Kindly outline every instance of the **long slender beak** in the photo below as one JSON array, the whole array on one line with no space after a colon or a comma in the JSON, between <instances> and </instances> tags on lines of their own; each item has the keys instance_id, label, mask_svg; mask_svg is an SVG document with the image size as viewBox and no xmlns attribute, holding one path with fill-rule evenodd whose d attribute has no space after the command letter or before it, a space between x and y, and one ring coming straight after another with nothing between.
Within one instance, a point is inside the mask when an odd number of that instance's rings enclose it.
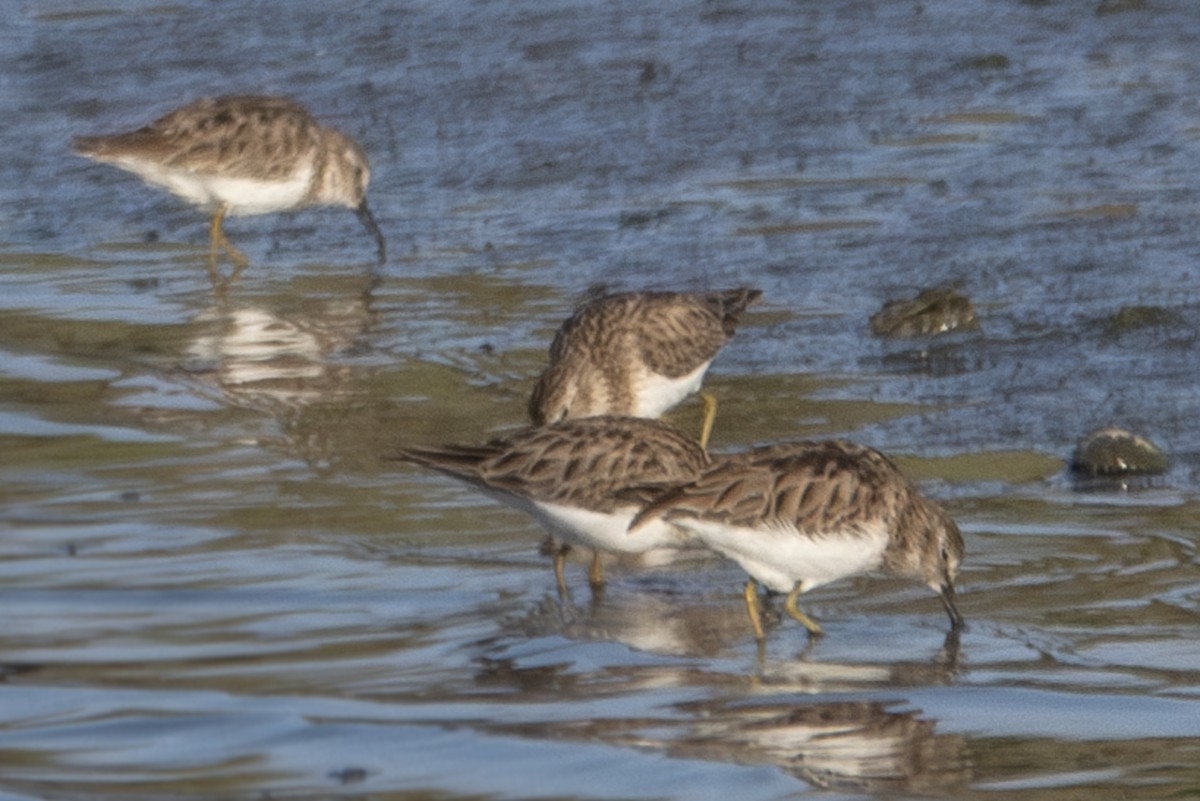
<instances>
[{"instance_id":1,"label":"long slender beak","mask_svg":"<svg viewBox=\"0 0 1200 801\"><path fill-rule=\"evenodd\" d=\"M368 231L376 241L378 253L378 263L381 267L386 261L386 245L382 233L368 207L365 198L362 202L355 210L356 215Z\"/></svg>"},{"instance_id":2,"label":"long slender beak","mask_svg":"<svg viewBox=\"0 0 1200 801\"><path fill-rule=\"evenodd\" d=\"M947 579L941 583L937 590L940 597L950 619L952 630L956 631L962 628L964 624L964 620L957 607L955 590L953 584Z\"/></svg>"}]
</instances>

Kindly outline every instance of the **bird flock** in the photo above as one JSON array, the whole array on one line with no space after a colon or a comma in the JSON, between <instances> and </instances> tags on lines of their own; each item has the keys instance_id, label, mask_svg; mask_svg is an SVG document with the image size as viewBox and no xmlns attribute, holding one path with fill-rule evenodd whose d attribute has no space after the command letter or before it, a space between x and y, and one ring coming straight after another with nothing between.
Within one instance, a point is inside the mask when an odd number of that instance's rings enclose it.
<instances>
[{"instance_id":1,"label":"bird flock","mask_svg":"<svg viewBox=\"0 0 1200 801\"><path fill-rule=\"evenodd\" d=\"M742 592L755 637L764 639L759 586L786 595L785 610L815 638L824 630L797 605L801 593L847 577L874 572L918 581L938 593L955 631L963 625L954 590L964 547L959 527L939 505L924 497L887 456L871 448L841 440L783 442L715 455L707 450L717 402L706 394L704 422L698 437L688 436L657 418L700 388L706 371L733 334L744 311L761 298L760 290L745 287L713 292L628 292L601 297L582 306L559 328L529 402L530 426L487 443L403 447L393 457L447 475L533 517L551 535L557 588L566 592L565 556L572 547L592 550L588 579L594 588L603 584L602 553L669 554L702 548L738 563L750 577ZM316 204L352 208L375 241L379 264L386 261L386 242L365 200L371 172L361 147L345 134L320 124L299 103L273 96L239 95L195 100L136 130L111 135L76 137L72 146L82 156L123 169L209 212L209 274L215 288L226 288L245 268L248 260L223 234L224 217L288 211ZM221 252L235 267L227 277L218 272Z\"/></svg>"}]
</instances>

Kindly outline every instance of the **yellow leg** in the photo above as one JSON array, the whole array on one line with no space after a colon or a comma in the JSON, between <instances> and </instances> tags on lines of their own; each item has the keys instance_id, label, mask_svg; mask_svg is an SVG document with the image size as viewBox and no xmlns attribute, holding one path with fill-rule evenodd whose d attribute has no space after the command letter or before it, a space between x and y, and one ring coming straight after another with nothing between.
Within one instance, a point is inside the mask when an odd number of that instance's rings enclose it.
<instances>
[{"instance_id":1,"label":"yellow leg","mask_svg":"<svg viewBox=\"0 0 1200 801\"><path fill-rule=\"evenodd\" d=\"M216 269L218 248L223 249L230 260L234 265L234 270L223 283L228 284L236 279L248 264L248 260L227 238L223 233L222 222L228 210L227 205L223 204L215 212L210 225L210 276L216 286L218 274Z\"/></svg>"},{"instance_id":2,"label":"yellow leg","mask_svg":"<svg viewBox=\"0 0 1200 801\"><path fill-rule=\"evenodd\" d=\"M716 397L708 393L701 393L700 396L704 405L704 415L699 442L701 448L706 449L713 428L717 406L717 402Z\"/></svg>"},{"instance_id":3,"label":"yellow leg","mask_svg":"<svg viewBox=\"0 0 1200 801\"><path fill-rule=\"evenodd\" d=\"M223 205L213 215L210 225L210 255L208 268L210 279L215 290L221 285L219 272L217 266L219 245L224 236L221 228L221 224L225 211Z\"/></svg>"},{"instance_id":4,"label":"yellow leg","mask_svg":"<svg viewBox=\"0 0 1200 801\"><path fill-rule=\"evenodd\" d=\"M567 595L567 587L565 579L564 567L569 546L561 546L553 553L553 566L556 582L560 597L565 598Z\"/></svg>"},{"instance_id":5,"label":"yellow leg","mask_svg":"<svg viewBox=\"0 0 1200 801\"><path fill-rule=\"evenodd\" d=\"M756 583L753 579L750 579L745 586L743 594L749 618L754 629L756 639L761 643L765 638L765 636L761 621L761 612Z\"/></svg>"},{"instance_id":6,"label":"yellow leg","mask_svg":"<svg viewBox=\"0 0 1200 801\"><path fill-rule=\"evenodd\" d=\"M593 551L593 557L590 565L588 574L589 584L594 588L602 587L604 583L603 572L603 567L599 551Z\"/></svg>"},{"instance_id":7,"label":"yellow leg","mask_svg":"<svg viewBox=\"0 0 1200 801\"><path fill-rule=\"evenodd\" d=\"M801 593L801 585L797 584L789 593L785 602L785 609L791 617L801 623L808 631L811 637L818 637L824 634L822 627L799 609L797 604L798 598Z\"/></svg>"}]
</instances>

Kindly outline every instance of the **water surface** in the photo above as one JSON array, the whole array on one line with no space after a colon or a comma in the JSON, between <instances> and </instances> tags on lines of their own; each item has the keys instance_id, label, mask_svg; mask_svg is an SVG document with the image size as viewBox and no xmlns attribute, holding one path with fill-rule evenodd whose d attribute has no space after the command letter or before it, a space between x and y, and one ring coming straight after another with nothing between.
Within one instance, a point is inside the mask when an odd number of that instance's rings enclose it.
<instances>
[{"instance_id":1,"label":"water surface","mask_svg":"<svg viewBox=\"0 0 1200 801\"><path fill-rule=\"evenodd\" d=\"M1200 488L1195 373L1200 305L1195 228L1200 138L1198 19L1190 3L887 2L467 3L349 5L63 2L20 8L0 35L0 97L7 157L0 161L0 606L0 794L4 799L145 798L1021 798L1182 798L1200 792ZM592 288L709 288L744 284L766 293L709 375L720 405L713 447L727 450L789 437L844 435L888 451L960 521L969 551L958 595L970 627L951 639L937 598L918 586L867 579L822 588L806 604L830 634L810 647L797 624L778 622L758 649L743 615L738 568L715 561L651 573L616 564L601 597L587 592L582 562L569 566L572 598L559 599L533 523L457 485L385 459L400 442L476 441L518 425L554 328ZM226 223L252 267L223 298L208 287L205 215L119 172L69 155L70 136L138 125L195 96L236 90L287 93L360 140L374 162L370 199L393 258L374 272L372 243L345 210L323 209ZM1078 437L1108 423L1137 429L1170 452L1170 473L1141 487L1080 491L1062 467ZM979 306L982 331L888 342L870 336L867 321L887 300L951 284ZM688 431L700 420L694 401L671 416Z\"/></svg>"}]
</instances>

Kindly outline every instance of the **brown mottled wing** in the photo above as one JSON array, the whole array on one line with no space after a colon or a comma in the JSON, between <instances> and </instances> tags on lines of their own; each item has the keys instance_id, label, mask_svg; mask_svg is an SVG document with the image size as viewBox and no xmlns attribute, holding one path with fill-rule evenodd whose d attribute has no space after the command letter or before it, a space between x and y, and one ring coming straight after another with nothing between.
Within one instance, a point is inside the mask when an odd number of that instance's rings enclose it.
<instances>
[{"instance_id":1,"label":"brown mottled wing","mask_svg":"<svg viewBox=\"0 0 1200 801\"><path fill-rule=\"evenodd\" d=\"M632 336L645 363L656 372L673 377L685 375L713 358L733 334L740 316L746 307L761 298L761 291L747 287L705 294L661 292L634 292L609 295L586 304L562 325L550 347L550 364L566 358L585 342L594 348L624 335Z\"/></svg>"},{"instance_id":2,"label":"brown mottled wing","mask_svg":"<svg viewBox=\"0 0 1200 801\"><path fill-rule=\"evenodd\" d=\"M642 360L654 372L671 377L683 376L713 359L733 334L738 317L748 303L761 294L751 290L734 290L729 292L706 294L647 294L640 313L637 340Z\"/></svg>"},{"instance_id":3,"label":"brown mottled wing","mask_svg":"<svg viewBox=\"0 0 1200 801\"><path fill-rule=\"evenodd\" d=\"M642 419L597 417L570 420L544 427L527 429L482 448L405 449L399 457L449 474L481 487L544 501L581 506L598 511L610 511L622 501L628 502L654 495L668 487L694 479L708 464L708 457L696 443L663 424Z\"/></svg>"},{"instance_id":4,"label":"brown mottled wing","mask_svg":"<svg viewBox=\"0 0 1200 801\"><path fill-rule=\"evenodd\" d=\"M629 319L635 314L640 302L640 293L622 293L602 297L587 303L579 308L560 326L550 346L549 359L551 365L573 357L582 348L604 347L611 338L627 325Z\"/></svg>"},{"instance_id":5,"label":"brown mottled wing","mask_svg":"<svg viewBox=\"0 0 1200 801\"><path fill-rule=\"evenodd\" d=\"M908 486L888 460L876 451L840 442L796 443L760 449L724 458L694 482L665 493L633 521L635 527L645 520L660 516L672 521L689 518L710 520L748 528L770 525L794 525L799 531L811 534L854 527L874 517L894 515Z\"/></svg>"},{"instance_id":6,"label":"brown mottled wing","mask_svg":"<svg viewBox=\"0 0 1200 801\"><path fill-rule=\"evenodd\" d=\"M111 136L77 137L73 143L77 152L100 161L110 161L129 156L153 159L164 165L204 173L220 172L225 175L264 179L281 178L289 175L296 157L314 147L320 138L318 124L302 106L288 99L268 96L228 96L200 99L173 111L141 129Z\"/></svg>"}]
</instances>

